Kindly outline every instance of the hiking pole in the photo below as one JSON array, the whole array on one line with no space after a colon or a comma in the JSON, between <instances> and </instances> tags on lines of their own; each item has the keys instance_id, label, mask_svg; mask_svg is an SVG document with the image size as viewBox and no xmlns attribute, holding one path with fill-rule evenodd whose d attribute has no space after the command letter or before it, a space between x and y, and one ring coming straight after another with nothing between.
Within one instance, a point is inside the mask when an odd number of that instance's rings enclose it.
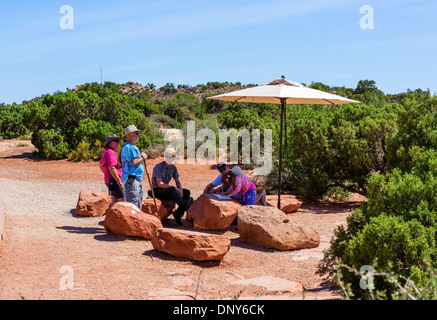
<instances>
[{"instance_id":1,"label":"hiking pole","mask_svg":"<svg viewBox=\"0 0 437 320\"><path fill-rule=\"evenodd\" d=\"M150 188L154 202L155 207L155 211L156 217L158 217L159 219L158 208L156 203L156 199L155 197L153 188L149 173L147 168L145 159L143 159L143 161L146 173L149 183Z\"/></svg>"}]
</instances>

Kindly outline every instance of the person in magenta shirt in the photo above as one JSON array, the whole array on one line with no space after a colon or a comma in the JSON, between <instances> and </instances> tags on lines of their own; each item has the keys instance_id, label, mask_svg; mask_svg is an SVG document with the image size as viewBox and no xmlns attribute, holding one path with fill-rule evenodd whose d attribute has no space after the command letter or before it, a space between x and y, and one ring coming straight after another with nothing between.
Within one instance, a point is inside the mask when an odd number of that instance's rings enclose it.
<instances>
[{"instance_id":1,"label":"person in magenta shirt","mask_svg":"<svg viewBox=\"0 0 437 320\"><path fill-rule=\"evenodd\" d=\"M229 183L230 187L228 191L221 193L230 197L235 197L239 199L242 205L255 205L256 197L256 186L252 180L247 176L246 176L240 172L232 170L228 174L222 181Z\"/></svg>"},{"instance_id":2,"label":"person in magenta shirt","mask_svg":"<svg viewBox=\"0 0 437 320\"><path fill-rule=\"evenodd\" d=\"M111 206L117 202L125 201L125 195L124 186L122 182L122 168L118 164L117 153L115 152L118 148L121 138L114 134L108 136L103 144L105 150L99 163L99 166L102 171L104 175L104 181L108 188L109 194L111 197Z\"/></svg>"}]
</instances>

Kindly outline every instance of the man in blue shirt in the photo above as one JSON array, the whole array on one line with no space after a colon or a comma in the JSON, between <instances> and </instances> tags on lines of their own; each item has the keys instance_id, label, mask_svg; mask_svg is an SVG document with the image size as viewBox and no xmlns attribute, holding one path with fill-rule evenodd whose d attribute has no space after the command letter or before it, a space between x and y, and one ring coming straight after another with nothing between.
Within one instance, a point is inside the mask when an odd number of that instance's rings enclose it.
<instances>
[{"instance_id":1,"label":"man in blue shirt","mask_svg":"<svg viewBox=\"0 0 437 320\"><path fill-rule=\"evenodd\" d=\"M227 176L230 171L226 164L222 162L221 162L217 165L217 169L220 173L211 183L206 186L203 192L204 194L209 193L213 193L218 192L224 190L219 190L222 188L215 188L217 187L221 185L222 185L222 175Z\"/></svg>"},{"instance_id":2,"label":"man in blue shirt","mask_svg":"<svg viewBox=\"0 0 437 320\"><path fill-rule=\"evenodd\" d=\"M139 141L139 131L133 124L125 128L123 139L126 141L123 146L120 154L120 158L122 166L122 181L125 187L126 201L134 204L141 209L143 198L142 181L144 170L143 160L147 159L147 155L143 152L140 152L138 148L135 144Z\"/></svg>"}]
</instances>

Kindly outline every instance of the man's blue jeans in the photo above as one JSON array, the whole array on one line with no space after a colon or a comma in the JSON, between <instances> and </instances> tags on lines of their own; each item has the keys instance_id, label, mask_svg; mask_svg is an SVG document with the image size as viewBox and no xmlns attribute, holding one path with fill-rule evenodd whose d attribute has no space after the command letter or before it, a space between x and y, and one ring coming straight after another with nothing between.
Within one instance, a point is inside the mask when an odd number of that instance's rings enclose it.
<instances>
[{"instance_id":1,"label":"man's blue jeans","mask_svg":"<svg viewBox=\"0 0 437 320\"><path fill-rule=\"evenodd\" d=\"M126 201L136 205L140 210L142 207L143 197L143 193L142 184L140 181L135 178L128 178L128 179L125 184L125 189Z\"/></svg>"}]
</instances>

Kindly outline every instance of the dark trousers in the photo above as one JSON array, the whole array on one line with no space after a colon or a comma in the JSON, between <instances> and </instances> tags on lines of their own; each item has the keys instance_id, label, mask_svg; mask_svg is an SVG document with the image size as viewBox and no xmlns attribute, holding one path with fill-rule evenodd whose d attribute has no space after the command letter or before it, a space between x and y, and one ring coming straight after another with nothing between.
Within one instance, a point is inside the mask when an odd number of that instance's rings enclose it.
<instances>
[{"instance_id":1,"label":"dark trousers","mask_svg":"<svg viewBox=\"0 0 437 320\"><path fill-rule=\"evenodd\" d=\"M190 196L190 190L186 189L183 188L183 196L182 198L175 187L170 187L168 188L153 188L154 194L157 199L165 201L169 201L170 200L175 202L178 206L178 208L175 213L182 215L185 212L186 208L187 202ZM150 190L148 195L152 196Z\"/></svg>"}]
</instances>

